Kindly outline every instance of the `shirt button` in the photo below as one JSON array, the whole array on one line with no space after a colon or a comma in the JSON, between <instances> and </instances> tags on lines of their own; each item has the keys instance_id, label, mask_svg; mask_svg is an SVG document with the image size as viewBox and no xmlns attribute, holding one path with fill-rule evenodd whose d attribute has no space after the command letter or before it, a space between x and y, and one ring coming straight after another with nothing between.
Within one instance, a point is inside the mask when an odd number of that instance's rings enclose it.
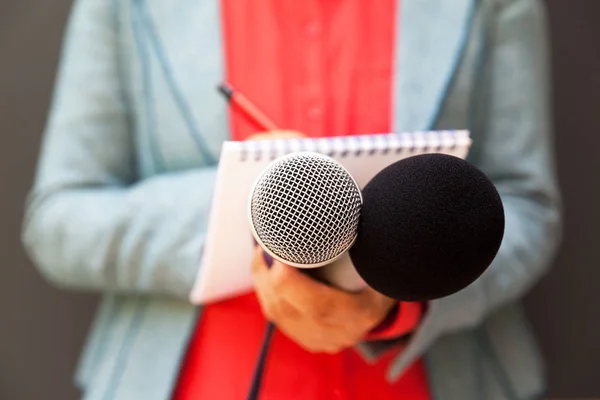
<instances>
[{"instance_id":1,"label":"shirt button","mask_svg":"<svg viewBox=\"0 0 600 400\"><path fill-rule=\"evenodd\" d=\"M308 118L312 121L317 121L321 119L322 115L322 109L319 107L313 107L309 109L308 114Z\"/></svg>"},{"instance_id":2,"label":"shirt button","mask_svg":"<svg viewBox=\"0 0 600 400\"><path fill-rule=\"evenodd\" d=\"M316 22L312 22L306 25L305 31L308 36L312 38L315 38L320 35L321 31L320 27L319 26Z\"/></svg>"}]
</instances>

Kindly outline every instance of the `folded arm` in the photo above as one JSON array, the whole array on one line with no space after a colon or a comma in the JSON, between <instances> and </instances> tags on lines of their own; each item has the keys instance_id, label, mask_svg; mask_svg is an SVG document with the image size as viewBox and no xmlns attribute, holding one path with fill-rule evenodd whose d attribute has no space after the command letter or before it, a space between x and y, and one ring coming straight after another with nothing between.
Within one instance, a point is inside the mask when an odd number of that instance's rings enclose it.
<instances>
[{"instance_id":1,"label":"folded arm","mask_svg":"<svg viewBox=\"0 0 600 400\"><path fill-rule=\"evenodd\" d=\"M404 350L392 372L395 377L440 337L444 334L477 326L491 313L502 305L519 299L548 269L560 241L561 213L560 197L556 180L549 110L546 28L543 4L538 0L512 0L506 2L494 21L493 42L486 65L480 98L477 103L485 106L480 109L470 161L486 173L497 187L504 205L506 222L504 240L494 262L480 278L463 290L453 295L429 302L426 312L416 327L409 346ZM365 342L362 348L371 357L383 349Z\"/></svg>"},{"instance_id":2,"label":"folded arm","mask_svg":"<svg viewBox=\"0 0 600 400\"><path fill-rule=\"evenodd\" d=\"M68 25L55 93L43 142L35 183L27 202L22 234L24 244L35 264L46 278L59 285L82 289L162 294L186 299L191 288L198 268L216 172L214 167L160 175L144 180L138 180L133 139L126 103L123 99L117 61L117 39L111 2L96 0L81 0L76 3Z\"/></svg>"}]
</instances>

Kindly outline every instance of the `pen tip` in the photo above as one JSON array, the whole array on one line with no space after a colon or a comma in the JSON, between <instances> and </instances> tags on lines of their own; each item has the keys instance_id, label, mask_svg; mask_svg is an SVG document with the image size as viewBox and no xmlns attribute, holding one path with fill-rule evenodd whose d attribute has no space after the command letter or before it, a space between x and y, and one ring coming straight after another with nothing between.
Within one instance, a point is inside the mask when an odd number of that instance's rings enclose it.
<instances>
[{"instance_id":1,"label":"pen tip","mask_svg":"<svg viewBox=\"0 0 600 400\"><path fill-rule=\"evenodd\" d=\"M233 90L229 85L225 83L222 83L218 85L218 89L228 100L231 99L231 98L233 94Z\"/></svg>"}]
</instances>

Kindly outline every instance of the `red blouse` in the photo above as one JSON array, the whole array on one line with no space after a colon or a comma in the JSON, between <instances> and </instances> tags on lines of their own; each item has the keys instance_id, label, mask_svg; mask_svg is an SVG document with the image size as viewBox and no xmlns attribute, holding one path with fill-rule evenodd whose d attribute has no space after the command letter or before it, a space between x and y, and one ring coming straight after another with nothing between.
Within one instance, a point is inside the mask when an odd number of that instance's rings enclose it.
<instances>
[{"instance_id":1,"label":"red blouse","mask_svg":"<svg viewBox=\"0 0 600 400\"><path fill-rule=\"evenodd\" d=\"M396 0L222 0L222 7L227 81L246 95L283 129L295 129L312 137L389 132L391 125L392 75L396 32ZM394 399L429 400L426 373L421 360L412 365L397 382L391 383L384 378L389 364L401 349L392 350L373 364L368 364L352 348L335 355L308 353L277 330L272 341L267 361L260 399L353 400L383 400ZM206 306L201 321L193 334L174 395L174 400L243 400L247 396L263 336L266 323L254 293ZM375 330L368 339L397 337L414 329L421 317L422 306L415 303L402 303L398 314L392 316L391 322ZM231 130L233 139L242 141L257 130L239 115L231 113Z\"/></svg>"}]
</instances>

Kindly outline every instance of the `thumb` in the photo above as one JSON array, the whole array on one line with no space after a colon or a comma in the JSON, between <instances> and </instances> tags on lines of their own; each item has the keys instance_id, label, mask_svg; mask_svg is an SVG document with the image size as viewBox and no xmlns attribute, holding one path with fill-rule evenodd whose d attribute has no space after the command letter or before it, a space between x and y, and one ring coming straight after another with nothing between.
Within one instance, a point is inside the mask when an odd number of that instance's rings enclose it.
<instances>
[{"instance_id":1,"label":"thumb","mask_svg":"<svg viewBox=\"0 0 600 400\"><path fill-rule=\"evenodd\" d=\"M248 140L263 140L284 139L290 139L303 138L307 136L302 133L294 130L277 130L271 131L261 132L253 135L248 138Z\"/></svg>"}]
</instances>

